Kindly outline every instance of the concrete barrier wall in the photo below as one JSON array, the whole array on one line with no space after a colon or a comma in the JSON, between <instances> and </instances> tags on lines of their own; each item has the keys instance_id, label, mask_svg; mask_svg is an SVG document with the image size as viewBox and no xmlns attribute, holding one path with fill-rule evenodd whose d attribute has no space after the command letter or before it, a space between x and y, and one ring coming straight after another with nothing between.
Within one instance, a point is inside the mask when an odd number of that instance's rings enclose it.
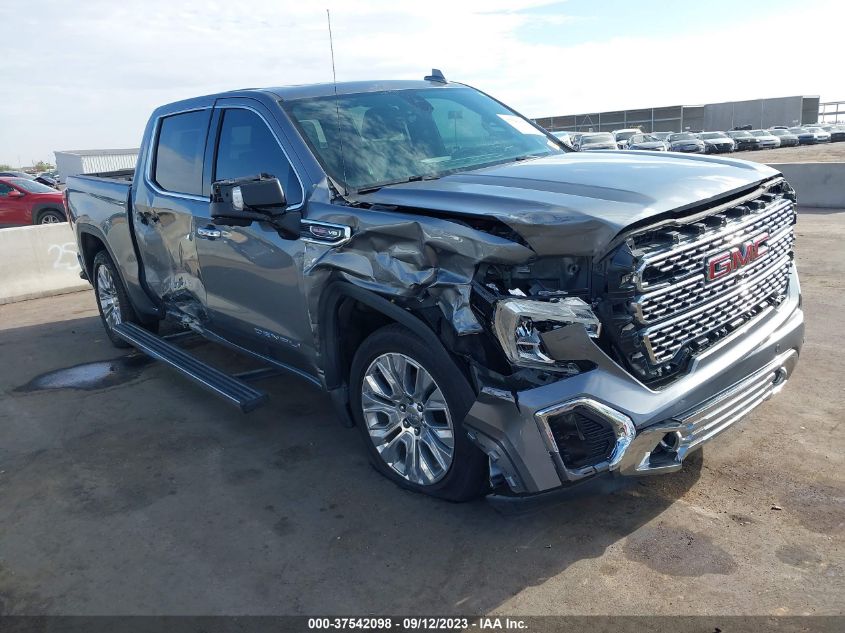
<instances>
[{"instance_id":1,"label":"concrete barrier wall","mask_svg":"<svg viewBox=\"0 0 845 633\"><path fill-rule=\"evenodd\" d=\"M799 205L809 207L845 209L845 163L827 162L818 163L792 163L770 164L771 167L782 172L787 180L797 192Z\"/></svg>"},{"instance_id":2,"label":"concrete barrier wall","mask_svg":"<svg viewBox=\"0 0 845 633\"><path fill-rule=\"evenodd\" d=\"M87 281L80 279L76 241L68 223L30 226L0 230L0 304L83 290L91 287Z\"/></svg>"}]
</instances>

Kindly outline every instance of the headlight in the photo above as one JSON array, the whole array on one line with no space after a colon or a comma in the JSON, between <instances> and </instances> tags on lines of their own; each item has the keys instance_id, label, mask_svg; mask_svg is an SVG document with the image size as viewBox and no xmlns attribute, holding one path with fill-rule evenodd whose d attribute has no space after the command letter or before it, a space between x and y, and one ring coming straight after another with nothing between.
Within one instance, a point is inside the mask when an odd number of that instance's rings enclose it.
<instances>
[{"instance_id":1,"label":"headlight","mask_svg":"<svg viewBox=\"0 0 845 633\"><path fill-rule=\"evenodd\" d=\"M542 301L517 298L502 299L496 305L494 316L494 329L505 353L511 362L518 365L535 365L547 366L554 365L556 361L547 354L539 334L561 326L579 323L584 326L591 337L598 337L600 333L600 322L588 304L579 298L569 297L560 300Z\"/></svg>"}]
</instances>

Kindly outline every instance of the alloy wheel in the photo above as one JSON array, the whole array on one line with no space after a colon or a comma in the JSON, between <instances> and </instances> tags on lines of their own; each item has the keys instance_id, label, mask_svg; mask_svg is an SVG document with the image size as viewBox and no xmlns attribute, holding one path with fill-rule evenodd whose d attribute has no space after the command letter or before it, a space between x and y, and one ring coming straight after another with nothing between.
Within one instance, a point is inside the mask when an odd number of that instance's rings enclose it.
<instances>
[{"instance_id":1,"label":"alloy wheel","mask_svg":"<svg viewBox=\"0 0 845 633\"><path fill-rule=\"evenodd\" d=\"M115 282L113 277L108 267L104 265L100 265L97 270L97 296L102 312L104 318L110 329L122 322L119 298Z\"/></svg>"},{"instance_id":2,"label":"alloy wheel","mask_svg":"<svg viewBox=\"0 0 845 633\"><path fill-rule=\"evenodd\" d=\"M429 372L412 358L400 353L385 353L375 358L365 373L361 388L363 417L371 440L385 464L408 482L424 486L435 484L445 476L451 466L454 454L454 430L451 415L443 393Z\"/></svg>"}]
</instances>

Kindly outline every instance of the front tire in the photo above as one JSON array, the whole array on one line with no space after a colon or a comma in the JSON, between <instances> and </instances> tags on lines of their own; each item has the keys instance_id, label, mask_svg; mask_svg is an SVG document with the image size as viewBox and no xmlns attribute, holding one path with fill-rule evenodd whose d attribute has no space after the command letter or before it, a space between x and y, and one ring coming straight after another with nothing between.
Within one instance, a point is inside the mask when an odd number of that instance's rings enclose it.
<instances>
[{"instance_id":1,"label":"front tire","mask_svg":"<svg viewBox=\"0 0 845 633\"><path fill-rule=\"evenodd\" d=\"M114 328L118 323L129 322L134 323L153 331L157 331L158 327L157 321L152 324L145 324L140 321L130 301L124 285L110 256L105 250L101 250L95 255L92 266L92 283L98 308L103 325L107 335L114 346L120 348L127 348L132 346L114 333Z\"/></svg>"},{"instance_id":2,"label":"front tire","mask_svg":"<svg viewBox=\"0 0 845 633\"><path fill-rule=\"evenodd\" d=\"M475 400L470 384L444 349L433 349L401 325L390 325L376 331L361 344L354 357L350 374L350 391L353 414L375 469L404 488L453 501L466 501L482 494L488 490L487 456L467 438L462 422Z\"/></svg>"}]
</instances>

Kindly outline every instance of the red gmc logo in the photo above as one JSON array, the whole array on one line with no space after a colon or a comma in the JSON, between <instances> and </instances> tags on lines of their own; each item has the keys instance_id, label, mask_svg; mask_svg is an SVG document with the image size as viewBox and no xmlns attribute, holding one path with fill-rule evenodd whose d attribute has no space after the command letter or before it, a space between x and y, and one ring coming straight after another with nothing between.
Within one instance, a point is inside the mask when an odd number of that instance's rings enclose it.
<instances>
[{"instance_id":1,"label":"red gmc logo","mask_svg":"<svg viewBox=\"0 0 845 633\"><path fill-rule=\"evenodd\" d=\"M754 261L766 255L768 249L765 243L768 239L768 233L764 233L742 244L711 257L706 260L706 281L713 281L728 276Z\"/></svg>"}]
</instances>

